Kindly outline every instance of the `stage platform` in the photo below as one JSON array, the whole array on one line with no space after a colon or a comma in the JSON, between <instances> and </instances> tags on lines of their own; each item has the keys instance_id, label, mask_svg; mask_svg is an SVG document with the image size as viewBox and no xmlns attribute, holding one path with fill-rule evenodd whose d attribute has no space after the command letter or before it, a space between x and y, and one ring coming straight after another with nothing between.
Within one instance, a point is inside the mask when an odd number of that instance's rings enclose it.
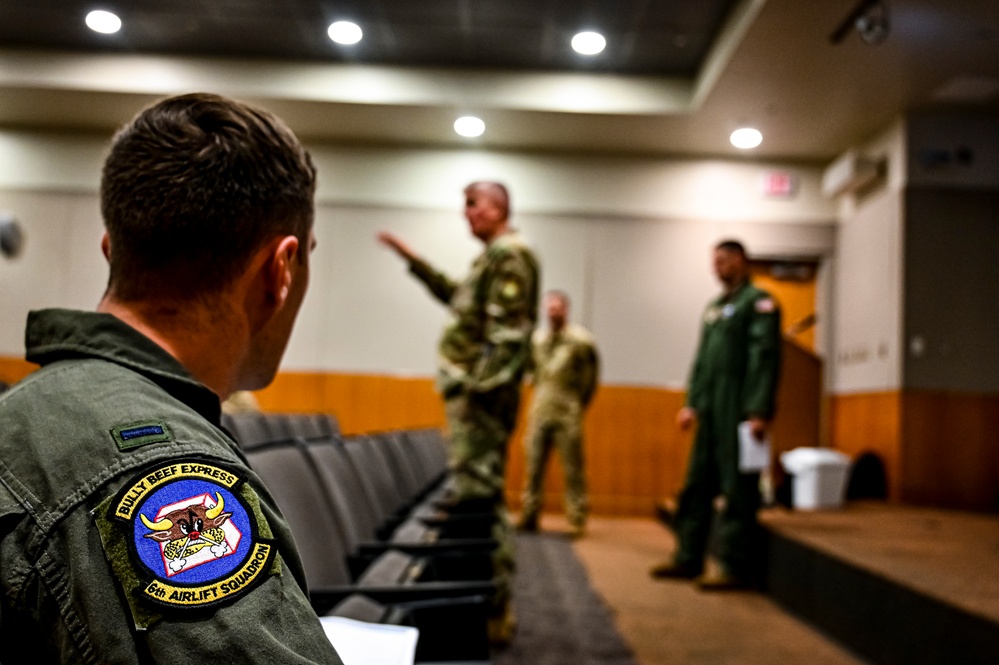
<instances>
[{"instance_id":1,"label":"stage platform","mask_svg":"<svg viewBox=\"0 0 999 665\"><path fill-rule=\"evenodd\" d=\"M893 505L880 502L851 502L839 510L795 511L777 507L760 512L767 536L763 581L765 591L790 611L803 618L875 664L955 663L966 664L999 664L999 516Z\"/></svg>"}]
</instances>

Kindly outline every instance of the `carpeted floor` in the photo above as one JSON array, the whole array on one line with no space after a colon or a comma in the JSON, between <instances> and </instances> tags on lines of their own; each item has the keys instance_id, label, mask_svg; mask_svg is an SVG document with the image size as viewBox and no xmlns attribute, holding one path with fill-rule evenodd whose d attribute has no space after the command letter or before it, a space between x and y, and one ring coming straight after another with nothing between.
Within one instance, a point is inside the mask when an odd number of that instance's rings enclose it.
<instances>
[{"instance_id":1,"label":"carpeted floor","mask_svg":"<svg viewBox=\"0 0 999 665\"><path fill-rule=\"evenodd\" d=\"M514 608L519 624L512 644L494 655L493 665L567 665L638 665L630 649L618 633L608 608L590 585L586 571L575 554L570 540L561 533L517 534L517 556L518 568L514 588Z\"/></svg>"},{"instance_id":2,"label":"carpeted floor","mask_svg":"<svg viewBox=\"0 0 999 665\"><path fill-rule=\"evenodd\" d=\"M754 592L703 593L686 581L650 581L647 572L650 566L663 558L675 546L670 532L653 519L591 518L586 537L572 542L562 535L568 526L562 516L546 515L542 519L543 535L532 537L541 540L554 539L575 552L570 564L578 574L580 564L587 573L586 595L597 594L597 601L577 600L579 612L583 602L594 602L633 653L634 662L644 665L770 665L780 663L819 665L862 665L865 661L788 613L764 595ZM527 665L557 663L561 665L630 662L583 651L556 651L538 634L513 646L517 649L495 659L495 665ZM537 578L557 573L533 571L522 561L517 589L543 588L550 582ZM527 604L535 601L523 596L515 604L524 607L520 630L536 631L524 619L535 615ZM551 630L564 630L556 624ZM550 644L560 646L553 637Z\"/></svg>"}]
</instances>

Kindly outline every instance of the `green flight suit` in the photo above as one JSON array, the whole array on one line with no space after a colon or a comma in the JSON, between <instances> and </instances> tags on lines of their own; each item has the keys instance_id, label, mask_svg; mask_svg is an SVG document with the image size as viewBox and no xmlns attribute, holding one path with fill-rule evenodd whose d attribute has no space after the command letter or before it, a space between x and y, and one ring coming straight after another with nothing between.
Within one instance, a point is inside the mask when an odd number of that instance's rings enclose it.
<instances>
[{"instance_id":1,"label":"green flight suit","mask_svg":"<svg viewBox=\"0 0 999 665\"><path fill-rule=\"evenodd\" d=\"M500 544L493 557L498 587L497 605L502 606L508 601L514 564L512 529L503 501L507 444L516 424L522 379L530 355L530 341L537 319L539 268L536 258L518 233L510 231L492 240L475 260L467 277L459 284L421 260L413 261L409 269L452 313L453 319L445 328L439 344L437 387L444 399L449 435L449 456L457 500L487 499L495 501L497 516L494 534Z\"/></svg>"},{"instance_id":2,"label":"green flight suit","mask_svg":"<svg viewBox=\"0 0 999 665\"><path fill-rule=\"evenodd\" d=\"M775 410L775 398L781 363L781 332L779 307L771 295L747 282L710 303L705 313L699 345L688 388L687 405L696 410L698 422L684 486L679 498L675 523L679 546L674 562L695 572L701 570L712 524L713 502L720 493L725 498L725 505L718 518L717 531L718 559L727 573L739 577L749 576L760 501L758 473L742 473L738 467L738 424L751 416L771 419Z\"/></svg>"},{"instance_id":3,"label":"green flight suit","mask_svg":"<svg viewBox=\"0 0 999 665\"><path fill-rule=\"evenodd\" d=\"M110 314L46 310L30 314L26 334L27 358L42 367L0 397L0 640L3 663L315 663L342 664L308 601L305 576L290 529L265 488L220 425L220 400L159 346ZM165 528L182 528L189 530L179 549ZM211 523L175 519L169 508Z\"/></svg>"},{"instance_id":4,"label":"green flight suit","mask_svg":"<svg viewBox=\"0 0 999 665\"><path fill-rule=\"evenodd\" d=\"M540 507L540 493L546 460L553 446L557 447L563 468L567 519L573 527L584 527L588 511L584 470L583 439L583 417L597 386L598 374L598 357L594 341L590 333L579 325L567 324L562 331L536 330L532 340L532 377L534 391L525 438L526 446L526 467L522 514L522 524L536 521Z\"/></svg>"}]
</instances>

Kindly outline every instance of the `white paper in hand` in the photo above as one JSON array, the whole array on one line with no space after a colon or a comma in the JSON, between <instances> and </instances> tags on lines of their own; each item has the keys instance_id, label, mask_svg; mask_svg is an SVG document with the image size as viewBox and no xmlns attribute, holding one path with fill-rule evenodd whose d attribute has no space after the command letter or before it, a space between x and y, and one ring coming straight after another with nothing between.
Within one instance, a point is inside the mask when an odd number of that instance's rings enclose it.
<instances>
[{"instance_id":1,"label":"white paper in hand","mask_svg":"<svg viewBox=\"0 0 999 665\"><path fill-rule=\"evenodd\" d=\"M753 436L749 421L743 421L738 426L739 452L739 471L745 473L755 473L769 467L771 454L771 439L768 432L762 441L757 439Z\"/></svg>"},{"instance_id":2,"label":"white paper in hand","mask_svg":"<svg viewBox=\"0 0 999 665\"><path fill-rule=\"evenodd\" d=\"M327 636L345 665L413 665L419 630L412 627L367 623L340 617L321 617L320 620Z\"/></svg>"}]
</instances>

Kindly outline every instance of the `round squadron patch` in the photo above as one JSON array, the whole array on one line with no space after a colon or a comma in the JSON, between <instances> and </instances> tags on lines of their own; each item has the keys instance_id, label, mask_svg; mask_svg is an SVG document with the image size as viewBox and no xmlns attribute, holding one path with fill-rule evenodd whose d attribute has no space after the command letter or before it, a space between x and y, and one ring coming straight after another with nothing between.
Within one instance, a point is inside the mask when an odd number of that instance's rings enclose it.
<instances>
[{"instance_id":1,"label":"round squadron patch","mask_svg":"<svg viewBox=\"0 0 999 665\"><path fill-rule=\"evenodd\" d=\"M136 595L164 609L198 609L226 603L236 599L267 577L274 554L274 545L260 538L254 512L246 506L238 489L244 480L234 472L211 462L196 460L161 462L147 469L124 486L110 504L107 515L109 521L125 525L133 569L139 580Z\"/></svg>"}]
</instances>

